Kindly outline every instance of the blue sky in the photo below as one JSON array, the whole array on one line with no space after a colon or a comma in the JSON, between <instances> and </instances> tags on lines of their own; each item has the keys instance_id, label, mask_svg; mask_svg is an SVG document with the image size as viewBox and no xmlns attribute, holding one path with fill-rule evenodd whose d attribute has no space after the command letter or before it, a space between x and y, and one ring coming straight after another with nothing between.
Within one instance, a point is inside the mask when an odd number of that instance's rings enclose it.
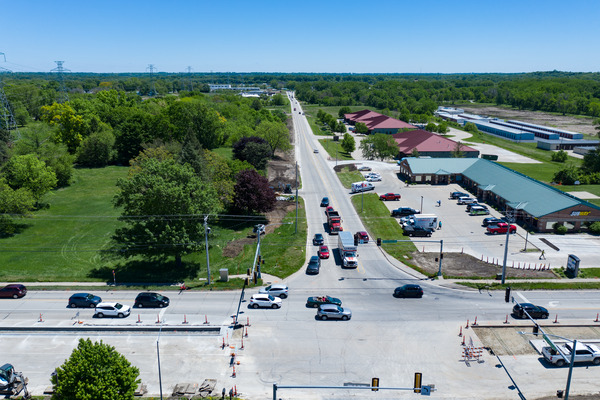
<instances>
[{"instance_id":1,"label":"blue sky","mask_svg":"<svg viewBox=\"0 0 600 400\"><path fill-rule=\"evenodd\" d=\"M0 66L18 72L44 72L56 67L55 60L65 60L64 67L74 72L144 72L150 63L160 72L184 72L189 65L196 72L328 72L379 73L524 72L553 70L593 72L600 71L600 1L510 0L449 1L415 0L378 1L330 0L292 2L283 0L271 1L234 1L76 0L26 0L20 1L0 0L0 52L6 53L7 63L0 59Z\"/></svg>"}]
</instances>

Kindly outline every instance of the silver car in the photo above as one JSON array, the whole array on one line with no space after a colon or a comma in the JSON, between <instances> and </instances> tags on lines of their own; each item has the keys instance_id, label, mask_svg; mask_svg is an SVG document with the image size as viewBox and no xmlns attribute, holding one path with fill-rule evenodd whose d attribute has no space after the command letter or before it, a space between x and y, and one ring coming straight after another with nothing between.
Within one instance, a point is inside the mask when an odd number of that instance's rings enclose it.
<instances>
[{"instance_id":1,"label":"silver car","mask_svg":"<svg viewBox=\"0 0 600 400\"><path fill-rule=\"evenodd\" d=\"M100 303L96 305L94 317L102 318L106 316L123 318L130 315L131 309L129 306L118 303Z\"/></svg>"},{"instance_id":2,"label":"silver car","mask_svg":"<svg viewBox=\"0 0 600 400\"><path fill-rule=\"evenodd\" d=\"M289 290L287 286L283 284L273 284L263 288L259 289L259 293L264 294L270 294L273 296L279 297L282 299L284 299L288 297L288 290Z\"/></svg>"},{"instance_id":3,"label":"silver car","mask_svg":"<svg viewBox=\"0 0 600 400\"><path fill-rule=\"evenodd\" d=\"M260 294L255 294L251 296L250 303L249 301L248 307L253 308L257 308L261 307L266 308L280 308L282 305L282 300L269 294L262 294L258 293Z\"/></svg>"},{"instance_id":4,"label":"silver car","mask_svg":"<svg viewBox=\"0 0 600 400\"><path fill-rule=\"evenodd\" d=\"M319 306L317 314L317 318L322 320L333 319L340 319L344 321L351 319L352 313L350 309L341 307L334 304L323 304Z\"/></svg>"}]
</instances>

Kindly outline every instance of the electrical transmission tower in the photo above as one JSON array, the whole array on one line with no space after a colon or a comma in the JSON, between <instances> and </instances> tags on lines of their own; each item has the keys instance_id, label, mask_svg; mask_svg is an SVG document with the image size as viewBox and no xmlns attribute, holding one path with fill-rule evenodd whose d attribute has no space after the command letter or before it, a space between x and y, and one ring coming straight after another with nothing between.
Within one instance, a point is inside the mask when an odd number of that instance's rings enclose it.
<instances>
[{"instance_id":1,"label":"electrical transmission tower","mask_svg":"<svg viewBox=\"0 0 600 400\"><path fill-rule=\"evenodd\" d=\"M59 97L58 102L63 103L69 100L67 90L64 79L64 72L72 72L68 69L65 69L63 66L64 61L54 61L58 66L50 71L52 72L56 72L58 77L59 85Z\"/></svg>"},{"instance_id":2,"label":"electrical transmission tower","mask_svg":"<svg viewBox=\"0 0 600 400\"><path fill-rule=\"evenodd\" d=\"M7 132L14 130L18 139L20 136L12 109L3 89L4 85L2 78L5 73L10 73L11 71L0 66L0 129L3 129ZM6 58L4 53L0 52L0 57L1 55L6 63Z\"/></svg>"},{"instance_id":3,"label":"electrical transmission tower","mask_svg":"<svg viewBox=\"0 0 600 400\"><path fill-rule=\"evenodd\" d=\"M192 74L193 69L191 68L193 67L189 66L186 68L187 74L188 72L189 86L189 90L192 91L193 91Z\"/></svg>"},{"instance_id":4,"label":"electrical transmission tower","mask_svg":"<svg viewBox=\"0 0 600 400\"><path fill-rule=\"evenodd\" d=\"M147 68L145 69L150 73L151 83L151 93L149 93L150 96L154 96L156 95L156 91L155 84L154 74L156 71L156 69L153 64L149 64Z\"/></svg>"}]
</instances>

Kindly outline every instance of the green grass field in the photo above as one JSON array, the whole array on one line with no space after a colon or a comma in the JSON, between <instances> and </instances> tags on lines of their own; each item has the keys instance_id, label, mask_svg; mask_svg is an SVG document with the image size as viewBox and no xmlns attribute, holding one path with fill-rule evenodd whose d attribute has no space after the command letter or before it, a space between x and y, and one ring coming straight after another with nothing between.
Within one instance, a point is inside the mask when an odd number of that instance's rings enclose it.
<instances>
[{"instance_id":1,"label":"green grass field","mask_svg":"<svg viewBox=\"0 0 600 400\"><path fill-rule=\"evenodd\" d=\"M345 160L353 160L352 154L347 153L342 149L340 141L335 141L328 139L319 139L319 141L332 159Z\"/></svg>"},{"instance_id":2,"label":"green grass field","mask_svg":"<svg viewBox=\"0 0 600 400\"><path fill-rule=\"evenodd\" d=\"M350 172L348 167L343 167L340 172L337 173L338 178L344 187L350 189L352 183L364 181L364 176L360 172L356 170Z\"/></svg>"},{"instance_id":3,"label":"green grass field","mask_svg":"<svg viewBox=\"0 0 600 400\"><path fill-rule=\"evenodd\" d=\"M121 212L113 207L112 200L117 191L116 180L127 176L128 168L112 166L98 169L75 169L71 186L49 193L44 200L48 203L48 207L34 213L33 217L21 220L20 232L13 236L0 239L0 281L23 282L93 282L113 282L112 270L115 270L117 283L131 282L168 283L184 281L194 282L199 278L206 278L206 256L203 250L183 257L183 268L175 269L174 259L152 260L137 258L130 260L116 259L109 261L102 257L102 250L106 249L112 235L120 223L117 219ZM219 269L227 268L231 274L241 274L251 267L256 247L254 239L247 239L254 224L262 222L263 218L240 216L231 222L213 221L210 246L211 276L218 279ZM294 234L294 225L280 225L274 232L263 237L264 272L284 277L298 270L304 263L306 247L306 221L302 198L299 200L299 232ZM224 257L223 252L224 246L237 239L242 239L241 252L233 257ZM295 212L289 212L283 222L295 221ZM227 283L219 286L228 287Z\"/></svg>"}]
</instances>

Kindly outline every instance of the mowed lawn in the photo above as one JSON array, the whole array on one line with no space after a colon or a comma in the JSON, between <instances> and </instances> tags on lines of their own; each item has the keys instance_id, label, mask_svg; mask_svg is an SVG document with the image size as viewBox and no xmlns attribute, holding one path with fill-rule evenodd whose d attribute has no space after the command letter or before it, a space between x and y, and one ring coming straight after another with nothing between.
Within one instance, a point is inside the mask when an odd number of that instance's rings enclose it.
<instances>
[{"instance_id":1,"label":"mowed lawn","mask_svg":"<svg viewBox=\"0 0 600 400\"><path fill-rule=\"evenodd\" d=\"M50 192L43 200L48 203L48 207L34 213L33 217L21 220L23 224L23 230L11 237L0 239L0 281L88 281L95 280L88 276L90 270L103 265L99 257L100 251L108 242L118 223L117 218L120 212L112 206L112 199L117 190L115 184L118 178L127 176L128 168L116 166L96 169L75 169L71 186Z\"/></svg>"}]
</instances>

